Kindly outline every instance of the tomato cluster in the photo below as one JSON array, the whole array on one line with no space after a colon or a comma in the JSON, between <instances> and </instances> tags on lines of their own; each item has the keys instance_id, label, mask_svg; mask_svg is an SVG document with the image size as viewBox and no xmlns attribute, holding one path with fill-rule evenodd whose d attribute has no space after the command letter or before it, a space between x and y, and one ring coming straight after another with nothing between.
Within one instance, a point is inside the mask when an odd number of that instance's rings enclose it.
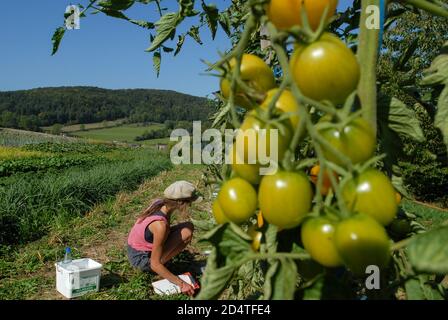
<instances>
[{"instance_id":1,"label":"tomato cluster","mask_svg":"<svg viewBox=\"0 0 448 320\"><path fill-rule=\"evenodd\" d=\"M227 71L221 79L221 95L225 100L231 97L231 76L239 65L240 82L236 85L233 95L234 104L247 110L231 150L232 159L232 176L223 183L213 206L213 213L218 223L245 223L258 212L258 223L249 226L248 233L253 239L253 250L259 250L262 234L260 230L264 220L280 230L297 228L302 244L314 260L325 267L345 266L356 274L363 274L368 264L386 267L390 259L390 241L385 229L396 217L399 201L390 180L378 170L361 165L372 158L376 149L376 136L370 124L360 116L350 115L336 116L343 113L338 110L357 88L360 76L359 62L353 52L335 35L324 32L314 42L308 43L297 42L289 59L290 82L306 100L297 98L292 87L279 91L271 68L260 58L251 54L243 54L240 65L233 58L227 65ZM278 30L286 30L303 24L301 11L305 8L309 27L313 30L317 30L321 21L327 21L333 16L338 0L271 0L267 8L268 17ZM288 161L287 152L295 153L291 148L291 142L295 135L302 139L305 134L301 118L308 109L308 101L324 104L334 109L335 113L324 115L314 124L315 132L321 138L313 144L319 143L320 159L325 161L313 166L307 172L283 165L282 160ZM270 147L271 137L268 133L262 136L262 129L278 129L277 160L279 167L275 173L260 175L260 169L266 166L257 156L248 161L250 147L257 151L261 145L272 158ZM313 201L316 188L328 200L315 211ZM255 133L255 147L246 140L239 144L235 142L250 129ZM337 174L337 166L348 172L342 177ZM339 214L324 209L328 207L335 209ZM336 171L330 169L329 163L333 164Z\"/></svg>"}]
</instances>

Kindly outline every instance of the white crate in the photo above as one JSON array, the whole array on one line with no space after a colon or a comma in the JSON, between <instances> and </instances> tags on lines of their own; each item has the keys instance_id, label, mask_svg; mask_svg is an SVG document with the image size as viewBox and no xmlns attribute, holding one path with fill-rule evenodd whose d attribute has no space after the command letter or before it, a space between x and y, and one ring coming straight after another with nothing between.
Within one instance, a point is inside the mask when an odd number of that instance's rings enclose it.
<instances>
[{"instance_id":1,"label":"white crate","mask_svg":"<svg viewBox=\"0 0 448 320\"><path fill-rule=\"evenodd\" d=\"M65 265L60 262L55 263L56 271L56 290L67 298L72 298L81 296L89 292L97 292L99 289L102 265L94 260L87 258L74 260L69 264Z\"/></svg>"}]
</instances>

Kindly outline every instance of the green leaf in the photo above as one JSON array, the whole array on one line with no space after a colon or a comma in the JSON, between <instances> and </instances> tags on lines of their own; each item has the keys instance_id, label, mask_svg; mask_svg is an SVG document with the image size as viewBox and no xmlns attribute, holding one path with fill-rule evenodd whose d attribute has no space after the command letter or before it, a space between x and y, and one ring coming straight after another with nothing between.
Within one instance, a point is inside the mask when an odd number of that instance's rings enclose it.
<instances>
[{"instance_id":1,"label":"green leaf","mask_svg":"<svg viewBox=\"0 0 448 320\"><path fill-rule=\"evenodd\" d=\"M423 272L441 274L448 274L448 226L444 226L416 236L410 243L408 247L408 254L411 265L418 271Z\"/></svg>"},{"instance_id":2,"label":"green leaf","mask_svg":"<svg viewBox=\"0 0 448 320\"><path fill-rule=\"evenodd\" d=\"M201 241L207 241L213 244L217 249L217 259L219 266L223 265L236 264L245 258L247 254L252 253L251 244L251 237L247 234L239 227L232 223L227 223L216 228L205 234L201 239Z\"/></svg>"},{"instance_id":3,"label":"green leaf","mask_svg":"<svg viewBox=\"0 0 448 320\"><path fill-rule=\"evenodd\" d=\"M437 111L434 122L434 125L441 130L442 134L444 138L444 142L447 147L447 151L448 149L448 86L445 86L445 87L438 99Z\"/></svg>"},{"instance_id":4,"label":"green leaf","mask_svg":"<svg viewBox=\"0 0 448 320\"><path fill-rule=\"evenodd\" d=\"M110 9L115 11L120 10L125 10L129 8L134 4L135 0L106 0L104 1L100 1L98 5L104 8Z\"/></svg>"},{"instance_id":5,"label":"green leaf","mask_svg":"<svg viewBox=\"0 0 448 320\"><path fill-rule=\"evenodd\" d=\"M291 259L285 258L287 259L281 259L279 265L273 274L270 278L272 285L271 300L291 300L294 298L294 294L296 290L297 278L297 267L295 261Z\"/></svg>"},{"instance_id":6,"label":"green leaf","mask_svg":"<svg viewBox=\"0 0 448 320\"><path fill-rule=\"evenodd\" d=\"M217 252L215 247L211 253L207 261L206 269L205 269L203 277L201 279L201 289L198 295L195 299L198 300L209 300L218 298L222 291L226 288L236 269L233 265L225 266L221 268L217 268Z\"/></svg>"},{"instance_id":7,"label":"green leaf","mask_svg":"<svg viewBox=\"0 0 448 320\"><path fill-rule=\"evenodd\" d=\"M179 0L180 10L179 12L182 17L189 17L197 15L199 13L195 10L194 9L194 0Z\"/></svg>"},{"instance_id":8,"label":"green leaf","mask_svg":"<svg viewBox=\"0 0 448 320\"><path fill-rule=\"evenodd\" d=\"M186 34L183 34L178 36L178 39L175 52L174 51L174 56L176 56L180 51L183 45L185 40Z\"/></svg>"},{"instance_id":9,"label":"green leaf","mask_svg":"<svg viewBox=\"0 0 448 320\"><path fill-rule=\"evenodd\" d=\"M153 57L153 66L156 72L157 77L158 77L160 73L161 59L161 55L160 51L155 51Z\"/></svg>"},{"instance_id":10,"label":"green leaf","mask_svg":"<svg viewBox=\"0 0 448 320\"><path fill-rule=\"evenodd\" d=\"M146 51L150 52L155 50L161 46L172 34L176 28L183 19L178 13L166 13L161 19L155 23L157 34L153 41L151 45Z\"/></svg>"},{"instance_id":11,"label":"green leaf","mask_svg":"<svg viewBox=\"0 0 448 320\"><path fill-rule=\"evenodd\" d=\"M267 231L266 229L265 235L267 250L267 251L271 253L276 252L278 243L277 240L278 227L274 226L275 225L268 224Z\"/></svg>"},{"instance_id":12,"label":"green leaf","mask_svg":"<svg viewBox=\"0 0 448 320\"><path fill-rule=\"evenodd\" d=\"M384 160L387 169L391 174L393 166L397 164L399 155L402 153L403 148L403 144L399 135L395 132L389 128L386 122L380 121L378 129L379 128L381 140L381 151L385 153L386 157Z\"/></svg>"},{"instance_id":13,"label":"green leaf","mask_svg":"<svg viewBox=\"0 0 448 320\"><path fill-rule=\"evenodd\" d=\"M419 39L417 38L409 45L408 45L394 65L394 70L403 70L404 67L409 60L412 56L418 47L419 43Z\"/></svg>"},{"instance_id":14,"label":"green leaf","mask_svg":"<svg viewBox=\"0 0 448 320\"><path fill-rule=\"evenodd\" d=\"M442 48L442 52L439 56L435 58L430 67L424 71L425 75L421 83L422 85L429 86L445 86L440 95L438 99L437 111L434 122L435 126L439 128L443 135L445 144L448 149L448 42L446 42Z\"/></svg>"},{"instance_id":15,"label":"green leaf","mask_svg":"<svg viewBox=\"0 0 448 320\"><path fill-rule=\"evenodd\" d=\"M111 9L104 8L100 10L100 11L105 14L112 17L129 21L130 19L124 14L120 11Z\"/></svg>"},{"instance_id":16,"label":"green leaf","mask_svg":"<svg viewBox=\"0 0 448 320\"><path fill-rule=\"evenodd\" d=\"M448 41L442 49L442 54L436 57L429 68L424 71L424 77L421 82L421 85L427 86L442 85L448 85L448 53L445 51L448 51Z\"/></svg>"},{"instance_id":17,"label":"green leaf","mask_svg":"<svg viewBox=\"0 0 448 320\"><path fill-rule=\"evenodd\" d=\"M192 37L195 41L201 45L203 44L203 43L200 38L199 31L199 27L197 26L192 26L188 32L187 34Z\"/></svg>"},{"instance_id":18,"label":"green leaf","mask_svg":"<svg viewBox=\"0 0 448 320\"><path fill-rule=\"evenodd\" d=\"M174 49L170 47L162 46L162 50L167 53L169 53L173 51L174 51Z\"/></svg>"},{"instance_id":19,"label":"green leaf","mask_svg":"<svg viewBox=\"0 0 448 320\"><path fill-rule=\"evenodd\" d=\"M420 286L420 281L417 279L412 278L412 279L407 280L405 283L405 288L407 299L408 300L425 300L425 297L422 289Z\"/></svg>"},{"instance_id":20,"label":"green leaf","mask_svg":"<svg viewBox=\"0 0 448 320\"><path fill-rule=\"evenodd\" d=\"M443 300L443 297L439 290L438 290L432 286L429 280L429 275L420 275L415 278L411 278L405 282L405 288L406 292L407 300Z\"/></svg>"},{"instance_id":21,"label":"green leaf","mask_svg":"<svg viewBox=\"0 0 448 320\"><path fill-rule=\"evenodd\" d=\"M231 22L228 13L221 13L220 15L219 13L219 17L218 21L221 27L228 36L231 36L231 30L230 32Z\"/></svg>"},{"instance_id":22,"label":"green leaf","mask_svg":"<svg viewBox=\"0 0 448 320\"><path fill-rule=\"evenodd\" d=\"M264 286L264 299L266 300L271 299L273 290L273 286L272 284L274 275L275 275L280 264L279 260L275 260L269 267L267 273L266 271Z\"/></svg>"},{"instance_id":23,"label":"green leaf","mask_svg":"<svg viewBox=\"0 0 448 320\"><path fill-rule=\"evenodd\" d=\"M208 5L202 0L202 7L204 11L206 14L206 18L207 24L212 34L212 39L214 39L217 31L217 25L219 18L219 11L216 6L215 4Z\"/></svg>"},{"instance_id":24,"label":"green leaf","mask_svg":"<svg viewBox=\"0 0 448 320\"><path fill-rule=\"evenodd\" d=\"M56 54L57 50L58 51L60 43L65 33L65 29L64 27L60 27L58 28L57 28L52 37L52 42L53 46L52 55Z\"/></svg>"},{"instance_id":25,"label":"green leaf","mask_svg":"<svg viewBox=\"0 0 448 320\"><path fill-rule=\"evenodd\" d=\"M424 135L417 117L414 111L398 99L393 97L388 105L381 105L379 112L379 120L386 123L390 129L398 134L409 137L418 142L426 141Z\"/></svg>"},{"instance_id":26,"label":"green leaf","mask_svg":"<svg viewBox=\"0 0 448 320\"><path fill-rule=\"evenodd\" d=\"M404 181L402 176L399 176L395 174L393 174L391 178L392 185L393 185L396 190L400 192L400 194L401 194L407 197L411 197L409 193L406 189L404 185ZM399 168L396 166L394 166L394 168Z\"/></svg>"},{"instance_id":27,"label":"green leaf","mask_svg":"<svg viewBox=\"0 0 448 320\"><path fill-rule=\"evenodd\" d=\"M322 274L308 287L303 290L304 294L303 296L303 300L320 300L322 297L322 293L324 286L325 282L325 278L323 274Z\"/></svg>"},{"instance_id":28,"label":"green leaf","mask_svg":"<svg viewBox=\"0 0 448 320\"><path fill-rule=\"evenodd\" d=\"M154 23L148 21L140 20L135 20L131 19L130 22L143 28L150 29L154 29L155 26Z\"/></svg>"}]
</instances>

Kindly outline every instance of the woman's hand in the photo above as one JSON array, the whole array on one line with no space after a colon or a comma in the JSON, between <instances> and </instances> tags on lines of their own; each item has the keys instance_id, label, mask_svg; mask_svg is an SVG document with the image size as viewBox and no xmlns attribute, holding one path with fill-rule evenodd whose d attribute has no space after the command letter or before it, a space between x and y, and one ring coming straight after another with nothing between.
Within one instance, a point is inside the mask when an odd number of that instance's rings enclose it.
<instances>
[{"instance_id":1,"label":"woman's hand","mask_svg":"<svg viewBox=\"0 0 448 320\"><path fill-rule=\"evenodd\" d=\"M194 287L189 284L183 281L182 282L180 286L181 292L190 296L192 296L194 293Z\"/></svg>"}]
</instances>

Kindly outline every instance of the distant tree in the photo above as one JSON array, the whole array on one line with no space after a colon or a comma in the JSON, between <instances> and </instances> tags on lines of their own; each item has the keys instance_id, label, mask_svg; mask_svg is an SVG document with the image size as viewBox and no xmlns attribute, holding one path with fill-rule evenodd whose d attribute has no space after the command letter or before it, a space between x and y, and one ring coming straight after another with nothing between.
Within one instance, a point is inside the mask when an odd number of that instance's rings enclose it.
<instances>
[{"instance_id":1,"label":"distant tree","mask_svg":"<svg viewBox=\"0 0 448 320\"><path fill-rule=\"evenodd\" d=\"M4 127L14 128L17 127L17 119L15 114L9 111L3 111L0 118L1 122L1 126Z\"/></svg>"},{"instance_id":2,"label":"distant tree","mask_svg":"<svg viewBox=\"0 0 448 320\"><path fill-rule=\"evenodd\" d=\"M58 135L62 133L62 131L63 125L59 124L54 124L51 128L51 134L56 135Z\"/></svg>"},{"instance_id":3,"label":"distant tree","mask_svg":"<svg viewBox=\"0 0 448 320\"><path fill-rule=\"evenodd\" d=\"M165 120L164 125L166 129L170 130L174 129L176 124L175 121L171 120Z\"/></svg>"}]
</instances>

